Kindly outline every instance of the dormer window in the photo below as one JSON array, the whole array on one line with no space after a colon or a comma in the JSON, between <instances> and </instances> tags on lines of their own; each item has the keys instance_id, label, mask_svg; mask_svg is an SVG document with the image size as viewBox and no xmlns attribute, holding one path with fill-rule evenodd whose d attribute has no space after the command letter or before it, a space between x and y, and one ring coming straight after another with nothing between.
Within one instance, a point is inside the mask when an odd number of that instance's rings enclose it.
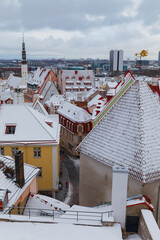
<instances>
[{"instance_id":1,"label":"dormer window","mask_svg":"<svg viewBox=\"0 0 160 240\"><path fill-rule=\"evenodd\" d=\"M6 127L5 134L15 134L15 132L16 126L14 125L7 125Z\"/></svg>"}]
</instances>

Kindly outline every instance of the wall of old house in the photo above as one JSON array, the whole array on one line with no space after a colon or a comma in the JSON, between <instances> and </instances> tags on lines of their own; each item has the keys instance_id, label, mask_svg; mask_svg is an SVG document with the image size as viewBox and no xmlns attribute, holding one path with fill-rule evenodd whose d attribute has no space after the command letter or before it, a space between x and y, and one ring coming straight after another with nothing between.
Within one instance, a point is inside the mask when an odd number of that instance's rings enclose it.
<instances>
[{"instance_id":1,"label":"wall of old house","mask_svg":"<svg viewBox=\"0 0 160 240\"><path fill-rule=\"evenodd\" d=\"M102 203L106 203L111 201L112 186L112 168L102 163L97 161L90 157L80 152L80 205L89 206L94 206ZM134 179L129 177L128 182L127 192L127 196L129 197L141 194L145 195L150 198L155 210L153 214L159 226L160 226L160 181L144 184L139 182ZM136 216L137 213L140 213L139 209L136 208L132 209L132 213ZM129 213L129 210L126 211ZM135 213L133 210L135 209Z\"/></svg>"}]
</instances>

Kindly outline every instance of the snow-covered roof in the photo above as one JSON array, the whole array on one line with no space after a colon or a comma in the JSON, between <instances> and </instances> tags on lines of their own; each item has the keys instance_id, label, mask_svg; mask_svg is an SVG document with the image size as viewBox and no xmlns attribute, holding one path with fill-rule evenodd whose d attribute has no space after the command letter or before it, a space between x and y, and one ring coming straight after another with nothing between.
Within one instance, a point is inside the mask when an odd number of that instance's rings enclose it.
<instances>
[{"instance_id":1,"label":"snow-covered roof","mask_svg":"<svg viewBox=\"0 0 160 240\"><path fill-rule=\"evenodd\" d=\"M23 104L24 105L5 104L7 105L1 105L0 112L0 141L1 145L4 144L13 144L13 142L19 143L19 144L23 143L28 144L39 144L43 145L48 144L48 145L52 144L56 144L59 143L60 125L55 122L54 121L51 128L46 122L50 122L50 118L49 120L46 115L40 113L36 110L28 106ZM15 133L13 134L7 134L5 133L7 124L9 126L15 126Z\"/></svg>"},{"instance_id":2,"label":"snow-covered roof","mask_svg":"<svg viewBox=\"0 0 160 240\"><path fill-rule=\"evenodd\" d=\"M26 208L24 212L24 215L28 215L28 208L34 208L37 210L33 212L36 216L40 216L42 211L47 210L45 211L49 210L51 214L52 213L51 210L61 211L65 211L70 208L70 206L58 200L44 195L36 194L31 194L28 199L26 206Z\"/></svg>"},{"instance_id":3,"label":"snow-covered roof","mask_svg":"<svg viewBox=\"0 0 160 240\"><path fill-rule=\"evenodd\" d=\"M129 170L129 176L143 183L155 181L160 179L160 108L159 103L147 84L147 83L142 80L136 80L112 107L104 116L100 121L79 145L78 150L87 155L109 166L119 165L122 166L128 166Z\"/></svg>"},{"instance_id":4,"label":"snow-covered roof","mask_svg":"<svg viewBox=\"0 0 160 240\"><path fill-rule=\"evenodd\" d=\"M126 207L128 207L126 208L131 207L144 204L145 205L152 211L154 211L154 207L151 202L151 200L146 196L141 194L139 195L127 198L127 202Z\"/></svg>"},{"instance_id":5,"label":"snow-covered roof","mask_svg":"<svg viewBox=\"0 0 160 240\"><path fill-rule=\"evenodd\" d=\"M14 221L15 222L5 222L1 221L1 238L7 240L19 240L21 239L26 240L30 239L41 240L47 239L49 240L53 238L60 240L82 240L82 239L86 240L90 239L94 240L103 239L118 240L122 240L122 237L121 228L120 224L114 224L114 226L108 227L87 226L79 225L61 223L57 224L45 223L44 222L43 218L41 223L37 223L29 222L30 223ZM33 222L34 218L32 218Z\"/></svg>"},{"instance_id":6,"label":"snow-covered roof","mask_svg":"<svg viewBox=\"0 0 160 240\"><path fill-rule=\"evenodd\" d=\"M49 90L52 85L52 92L54 95L58 95L59 94L53 82L51 81L47 81L42 91L41 92L41 96L42 94L45 98L45 96Z\"/></svg>"},{"instance_id":7,"label":"snow-covered roof","mask_svg":"<svg viewBox=\"0 0 160 240\"><path fill-rule=\"evenodd\" d=\"M116 87L118 83L116 81L112 82L114 81L110 82L107 82L109 88L113 88L112 89Z\"/></svg>"},{"instance_id":8,"label":"snow-covered roof","mask_svg":"<svg viewBox=\"0 0 160 240\"><path fill-rule=\"evenodd\" d=\"M57 113L63 116L64 116L69 119L76 122L82 122L89 121L91 119L91 115L83 109L65 101L66 102L63 102L60 106L57 111Z\"/></svg>"},{"instance_id":9,"label":"snow-covered roof","mask_svg":"<svg viewBox=\"0 0 160 240\"><path fill-rule=\"evenodd\" d=\"M109 96L115 96L116 92L116 89L112 88L108 90L106 95Z\"/></svg>"},{"instance_id":10,"label":"snow-covered roof","mask_svg":"<svg viewBox=\"0 0 160 240\"><path fill-rule=\"evenodd\" d=\"M35 103L34 103L32 107L33 107L33 109L39 110L37 111L47 116L48 117L49 117L48 113L41 102L37 99ZM26 104L26 103L25 102L25 104Z\"/></svg>"},{"instance_id":11,"label":"snow-covered roof","mask_svg":"<svg viewBox=\"0 0 160 240\"><path fill-rule=\"evenodd\" d=\"M85 70L63 70L62 73L62 77L69 77L65 80L70 81L68 80L79 79L77 78L81 77L87 78L88 76L93 77L94 77L94 75L93 70L89 70L83 69Z\"/></svg>"},{"instance_id":12,"label":"snow-covered roof","mask_svg":"<svg viewBox=\"0 0 160 240\"><path fill-rule=\"evenodd\" d=\"M16 202L25 190L30 184L39 171L39 169L33 166L24 163L24 172L25 184L21 189L15 182L16 178L15 173L15 160L10 157L0 156L0 189L9 190L8 197L9 203L8 201L7 208L15 204ZM13 171L13 176L12 174L8 175L4 174L6 173L6 169L9 169ZM5 212L5 209L4 210Z\"/></svg>"},{"instance_id":13,"label":"snow-covered roof","mask_svg":"<svg viewBox=\"0 0 160 240\"><path fill-rule=\"evenodd\" d=\"M45 104L49 106L49 108L51 104L56 105L60 105L64 100L64 99L63 95L53 95L50 99L45 102Z\"/></svg>"},{"instance_id":14,"label":"snow-covered roof","mask_svg":"<svg viewBox=\"0 0 160 240\"><path fill-rule=\"evenodd\" d=\"M94 86L94 74L92 70L88 70L84 69L86 70L62 70L61 72L61 76L63 84L63 92L66 92L68 90L79 91L81 89L90 88ZM72 85L70 86L66 85L68 84Z\"/></svg>"},{"instance_id":15,"label":"snow-covered roof","mask_svg":"<svg viewBox=\"0 0 160 240\"><path fill-rule=\"evenodd\" d=\"M102 95L98 94L90 101L89 101L87 105L88 107L89 108L94 105L97 105L98 99L102 97L100 96Z\"/></svg>"},{"instance_id":16,"label":"snow-covered roof","mask_svg":"<svg viewBox=\"0 0 160 240\"><path fill-rule=\"evenodd\" d=\"M34 71L34 75L29 77L29 83L35 83L39 85L40 86L42 85L49 72L52 70L50 69L42 68L38 68L36 69L38 70Z\"/></svg>"},{"instance_id":17,"label":"snow-covered roof","mask_svg":"<svg viewBox=\"0 0 160 240\"><path fill-rule=\"evenodd\" d=\"M4 101L3 102L4 104L7 99L12 99L13 101L13 97L11 93L10 89L8 89L4 91L0 91L0 100Z\"/></svg>"},{"instance_id":18,"label":"snow-covered roof","mask_svg":"<svg viewBox=\"0 0 160 240\"><path fill-rule=\"evenodd\" d=\"M95 88L91 88L90 90L86 92L86 99L87 99L98 90Z\"/></svg>"},{"instance_id":19,"label":"snow-covered roof","mask_svg":"<svg viewBox=\"0 0 160 240\"><path fill-rule=\"evenodd\" d=\"M17 88L21 85L22 85L22 78L20 77L18 77L11 75L8 80L8 84L10 87Z\"/></svg>"}]
</instances>

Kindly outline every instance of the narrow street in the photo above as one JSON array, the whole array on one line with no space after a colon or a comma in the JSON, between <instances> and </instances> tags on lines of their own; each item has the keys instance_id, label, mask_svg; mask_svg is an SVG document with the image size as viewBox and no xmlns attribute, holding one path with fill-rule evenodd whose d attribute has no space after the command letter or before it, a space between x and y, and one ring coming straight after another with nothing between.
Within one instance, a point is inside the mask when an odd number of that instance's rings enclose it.
<instances>
[{"instance_id":1,"label":"narrow street","mask_svg":"<svg viewBox=\"0 0 160 240\"><path fill-rule=\"evenodd\" d=\"M64 164L66 168L68 173L69 183L70 184L72 185L72 193L70 197L70 200L68 204L72 206L72 205L77 204L78 206L79 202L79 168L76 167L73 161L79 161L79 159L73 159L72 161L68 155L64 155Z\"/></svg>"},{"instance_id":2,"label":"narrow street","mask_svg":"<svg viewBox=\"0 0 160 240\"><path fill-rule=\"evenodd\" d=\"M63 154L65 155L61 155L61 173L60 182L61 186L60 189L56 195L56 198L61 201L66 203L71 206L75 204L78 205L79 203L79 159L75 159L69 156L65 153Z\"/></svg>"}]
</instances>

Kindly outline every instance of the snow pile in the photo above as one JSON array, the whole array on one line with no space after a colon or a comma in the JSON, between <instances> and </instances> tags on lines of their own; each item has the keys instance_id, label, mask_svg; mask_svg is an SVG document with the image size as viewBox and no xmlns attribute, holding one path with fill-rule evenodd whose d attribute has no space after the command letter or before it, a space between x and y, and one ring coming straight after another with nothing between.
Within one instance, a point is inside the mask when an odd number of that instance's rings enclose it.
<instances>
[{"instance_id":1,"label":"snow pile","mask_svg":"<svg viewBox=\"0 0 160 240\"><path fill-rule=\"evenodd\" d=\"M126 240L141 240L140 236L136 234L135 234L133 235L132 235L125 239Z\"/></svg>"}]
</instances>

